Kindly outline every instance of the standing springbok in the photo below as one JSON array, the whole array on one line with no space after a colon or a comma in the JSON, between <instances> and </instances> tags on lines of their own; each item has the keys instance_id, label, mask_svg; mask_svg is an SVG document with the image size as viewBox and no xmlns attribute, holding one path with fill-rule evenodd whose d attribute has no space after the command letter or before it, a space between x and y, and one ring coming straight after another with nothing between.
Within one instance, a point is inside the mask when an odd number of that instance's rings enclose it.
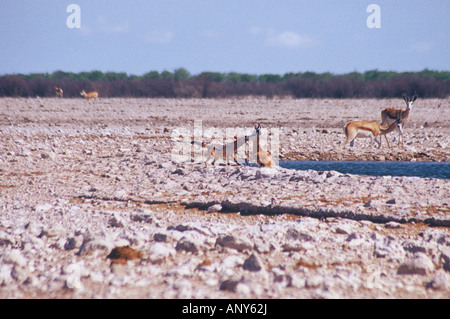
<instances>
[{"instance_id":1,"label":"standing springbok","mask_svg":"<svg viewBox=\"0 0 450 319\"><path fill-rule=\"evenodd\" d=\"M388 108L384 109L381 113L381 125L387 125L397 120L399 113L403 122L403 129L408 119L412 104L417 98L417 93L410 97L405 92L402 96L407 106L405 110L400 109ZM403 149L403 131L399 132L399 144L401 142ZM385 137L386 141L390 148L389 142L386 136ZM381 137L380 139L380 145L381 143Z\"/></svg>"},{"instance_id":2,"label":"standing springbok","mask_svg":"<svg viewBox=\"0 0 450 319\"><path fill-rule=\"evenodd\" d=\"M92 98L97 99L98 97L98 93L97 91L93 91L88 93L87 94L84 90L80 92L80 95L84 97L86 99L90 99Z\"/></svg>"},{"instance_id":3,"label":"standing springbok","mask_svg":"<svg viewBox=\"0 0 450 319\"><path fill-rule=\"evenodd\" d=\"M256 155L256 162L262 166L267 167L275 166L275 163L271 156L269 152L263 149L260 144L261 126L259 123L255 126L256 144L254 141L253 146L252 153L252 157Z\"/></svg>"},{"instance_id":4,"label":"standing springbok","mask_svg":"<svg viewBox=\"0 0 450 319\"><path fill-rule=\"evenodd\" d=\"M340 147L344 148L346 144L350 142L352 147L353 145L352 143L355 138L367 137L371 137L371 148L373 148L373 144L374 140L379 144L378 148L382 147L381 146L381 140L379 143L376 139L377 136L385 135L397 129L403 134L403 124L401 114L397 114L397 119L392 123L388 126L383 126L376 122L372 121L351 121L344 127L344 131L346 136L346 141Z\"/></svg>"},{"instance_id":5,"label":"standing springbok","mask_svg":"<svg viewBox=\"0 0 450 319\"><path fill-rule=\"evenodd\" d=\"M234 161L238 166L239 164L236 156L237 154L237 150L249 140L249 136L241 136L243 137L234 136L234 141L229 143L223 144L223 147L209 145L204 142L192 141L191 144L195 144L201 146L202 148L206 148L206 153L208 157L205 162L206 167L208 162L213 157L211 164L214 165L216 160L222 157L226 162L227 165L229 165L229 161L232 156ZM245 159L246 163L248 163L248 159Z\"/></svg>"},{"instance_id":6,"label":"standing springbok","mask_svg":"<svg viewBox=\"0 0 450 319\"><path fill-rule=\"evenodd\" d=\"M63 98L63 90L61 88L57 87L55 87L55 92L57 97Z\"/></svg>"}]
</instances>

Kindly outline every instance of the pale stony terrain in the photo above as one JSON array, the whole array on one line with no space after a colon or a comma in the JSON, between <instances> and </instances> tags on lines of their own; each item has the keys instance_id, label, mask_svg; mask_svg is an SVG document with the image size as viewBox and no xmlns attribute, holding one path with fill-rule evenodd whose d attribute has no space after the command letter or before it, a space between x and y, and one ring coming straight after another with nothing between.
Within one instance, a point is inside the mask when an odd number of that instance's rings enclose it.
<instances>
[{"instance_id":1,"label":"pale stony terrain","mask_svg":"<svg viewBox=\"0 0 450 319\"><path fill-rule=\"evenodd\" d=\"M186 99L100 99L94 102L75 99L22 99L2 98L0 102L0 298L403 298L450 298L450 180L410 177L374 177L325 172L229 165L206 166L199 162L176 162L171 155L179 132L194 130L194 120L201 120L204 129L243 127L252 133L254 124L279 129L281 159L449 160L450 100L419 99L414 105L405 132L405 150L398 150L395 140L392 148L369 149L367 140L358 140L354 148L339 149L344 139L342 128L350 119L378 120L384 106L404 108L403 100L343 100L245 99L206 100Z\"/></svg>"}]
</instances>

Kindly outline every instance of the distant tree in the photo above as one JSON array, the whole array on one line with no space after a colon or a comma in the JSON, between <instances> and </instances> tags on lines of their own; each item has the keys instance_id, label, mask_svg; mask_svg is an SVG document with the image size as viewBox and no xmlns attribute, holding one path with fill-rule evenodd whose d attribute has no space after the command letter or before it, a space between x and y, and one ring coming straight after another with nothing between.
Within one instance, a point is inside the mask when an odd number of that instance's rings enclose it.
<instances>
[{"instance_id":1,"label":"distant tree","mask_svg":"<svg viewBox=\"0 0 450 319\"><path fill-rule=\"evenodd\" d=\"M92 81L104 80L104 76L103 72L96 70L87 73L87 79L91 80Z\"/></svg>"},{"instance_id":2,"label":"distant tree","mask_svg":"<svg viewBox=\"0 0 450 319\"><path fill-rule=\"evenodd\" d=\"M308 72L310 71L298 74L299 77L305 79L318 79L318 75L316 73L312 72Z\"/></svg>"},{"instance_id":3,"label":"distant tree","mask_svg":"<svg viewBox=\"0 0 450 319\"><path fill-rule=\"evenodd\" d=\"M344 75L349 78L357 81L362 81L360 82L364 81L364 75L358 72L354 71L355 72L351 72Z\"/></svg>"},{"instance_id":4,"label":"distant tree","mask_svg":"<svg viewBox=\"0 0 450 319\"><path fill-rule=\"evenodd\" d=\"M282 81L282 77L280 75L276 74L264 74L259 76L258 77L258 81L270 83L278 83Z\"/></svg>"},{"instance_id":5,"label":"distant tree","mask_svg":"<svg viewBox=\"0 0 450 319\"><path fill-rule=\"evenodd\" d=\"M374 69L376 70L369 70L365 72L364 72L363 76L365 81L373 81L378 79L378 70Z\"/></svg>"},{"instance_id":6,"label":"distant tree","mask_svg":"<svg viewBox=\"0 0 450 319\"><path fill-rule=\"evenodd\" d=\"M0 78L0 96L19 97L29 96L28 91L28 87L27 82L23 76L17 75L7 75Z\"/></svg>"},{"instance_id":7,"label":"distant tree","mask_svg":"<svg viewBox=\"0 0 450 319\"><path fill-rule=\"evenodd\" d=\"M444 98L450 95L450 71L436 71L425 69L419 72L401 72L370 70L363 73L355 72L339 75L335 75L329 72L321 73L310 72L288 73L283 75L271 74L254 75L245 73L229 72L231 73L205 72L192 76L185 68L177 68L174 72L164 71L160 73L156 71L151 71L141 76L132 75L122 72L106 72L96 71L73 73L59 70L52 73L13 74L0 76L0 96L26 97L42 96L55 96L54 87L58 86L64 89L64 97L79 97L80 90L98 90L102 97L113 96L160 97L205 97L203 98L242 96L248 95L272 97L277 96L293 96L297 98L357 98L361 97L384 98L400 97L404 91L417 92L420 97L437 97Z\"/></svg>"},{"instance_id":8,"label":"distant tree","mask_svg":"<svg viewBox=\"0 0 450 319\"><path fill-rule=\"evenodd\" d=\"M319 85L316 79L314 78L307 79L294 77L289 79L286 84L288 92L290 92L294 97L299 98L312 98L319 97Z\"/></svg>"},{"instance_id":9,"label":"distant tree","mask_svg":"<svg viewBox=\"0 0 450 319\"><path fill-rule=\"evenodd\" d=\"M238 73L234 72L230 72L225 75L225 81L236 82L234 83L241 82L249 82L254 81L256 80L256 76L254 75Z\"/></svg>"},{"instance_id":10,"label":"distant tree","mask_svg":"<svg viewBox=\"0 0 450 319\"><path fill-rule=\"evenodd\" d=\"M52 94L54 91L54 87L51 91L50 85L50 83L42 76L38 76L40 77L35 77L29 81L28 88L28 94L33 97L35 96L44 97L49 95L52 90Z\"/></svg>"},{"instance_id":11,"label":"distant tree","mask_svg":"<svg viewBox=\"0 0 450 319\"><path fill-rule=\"evenodd\" d=\"M49 76L52 79L56 80L71 79L76 79L76 74L70 72L66 72L59 70L54 72Z\"/></svg>"},{"instance_id":12,"label":"distant tree","mask_svg":"<svg viewBox=\"0 0 450 319\"><path fill-rule=\"evenodd\" d=\"M161 78L161 76L159 72L157 71L149 71L151 72L146 73L141 77L144 79L156 79Z\"/></svg>"},{"instance_id":13,"label":"distant tree","mask_svg":"<svg viewBox=\"0 0 450 319\"><path fill-rule=\"evenodd\" d=\"M215 72L203 72L196 76L196 78L206 78L213 82L221 82L225 81L226 77L223 73Z\"/></svg>"},{"instance_id":14,"label":"distant tree","mask_svg":"<svg viewBox=\"0 0 450 319\"><path fill-rule=\"evenodd\" d=\"M119 73L113 72L108 72L103 75L103 79L107 81L119 80L127 80L128 76L127 73L123 72Z\"/></svg>"},{"instance_id":15,"label":"distant tree","mask_svg":"<svg viewBox=\"0 0 450 319\"><path fill-rule=\"evenodd\" d=\"M182 68L177 68L179 69L175 69L173 75L173 79L176 81L181 81L189 79L191 75L190 74L186 69Z\"/></svg>"},{"instance_id":16,"label":"distant tree","mask_svg":"<svg viewBox=\"0 0 450 319\"><path fill-rule=\"evenodd\" d=\"M163 71L161 74L161 79L168 80L173 80L174 78L174 74L172 72L168 71Z\"/></svg>"}]
</instances>

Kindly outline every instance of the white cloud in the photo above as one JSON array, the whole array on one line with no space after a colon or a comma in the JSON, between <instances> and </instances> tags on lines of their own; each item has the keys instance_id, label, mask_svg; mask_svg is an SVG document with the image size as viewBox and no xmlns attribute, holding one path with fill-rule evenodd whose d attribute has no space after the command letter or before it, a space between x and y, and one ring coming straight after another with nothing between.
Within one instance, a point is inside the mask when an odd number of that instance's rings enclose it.
<instances>
[{"instance_id":1,"label":"white cloud","mask_svg":"<svg viewBox=\"0 0 450 319\"><path fill-rule=\"evenodd\" d=\"M116 25L109 26L109 27L107 30L108 33L128 33L129 29L129 25L128 23L125 23Z\"/></svg>"},{"instance_id":2,"label":"white cloud","mask_svg":"<svg viewBox=\"0 0 450 319\"><path fill-rule=\"evenodd\" d=\"M123 34L128 33L129 29L129 23L127 22L117 24L109 23L109 22L106 17L100 15L97 19L98 30L102 33L109 34Z\"/></svg>"},{"instance_id":3,"label":"white cloud","mask_svg":"<svg viewBox=\"0 0 450 319\"><path fill-rule=\"evenodd\" d=\"M250 30L250 33L255 36L258 36L264 33L264 30L261 28L257 26L253 26Z\"/></svg>"},{"instance_id":4,"label":"white cloud","mask_svg":"<svg viewBox=\"0 0 450 319\"><path fill-rule=\"evenodd\" d=\"M143 36L144 41L150 43L158 43L162 44L171 42L174 36L173 32L169 30L153 30L144 35Z\"/></svg>"},{"instance_id":5,"label":"white cloud","mask_svg":"<svg viewBox=\"0 0 450 319\"><path fill-rule=\"evenodd\" d=\"M284 47L289 48L301 48L308 47L312 44L312 40L309 37L301 35L297 33L289 31L278 33L270 36L266 38L266 43L272 46Z\"/></svg>"},{"instance_id":6,"label":"white cloud","mask_svg":"<svg viewBox=\"0 0 450 319\"><path fill-rule=\"evenodd\" d=\"M419 52L424 53L422 52L427 52L431 50L431 44L427 42L423 41L422 42L418 42L411 45L411 48L416 51Z\"/></svg>"},{"instance_id":7,"label":"white cloud","mask_svg":"<svg viewBox=\"0 0 450 319\"><path fill-rule=\"evenodd\" d=\"M81 24L81 28L78 30L80 30L82 35L86 36L90 36L93 32L92 28L89 26L85 24Z\"/></svg>"},{"instance_id":8,"label":"white cloud","mask_svg":"<svg viewBox=\"0 0 450 319\"><path fill-rule=\"evenodd\" d=\"M218 38L219 37L219 33L213 30L206 30L202 32L201 31L201 36L205 38L214 39Z\"/></svg>"},{"instance_id":9,"label":"white cloud","mask_svg":"<svg viewBox=\"0 0 450 319\"><path fill-rule=\"evenodd\" d=\"M316 43L311 38L305 35L302 35L296 32L290 31L277 32L271 28L266 29L255 26L250 29L250 34L256 37L262 37L267 45L276 47L289 48L304 48L309 47L314 45Z\"/></svg>"}]
</instances>

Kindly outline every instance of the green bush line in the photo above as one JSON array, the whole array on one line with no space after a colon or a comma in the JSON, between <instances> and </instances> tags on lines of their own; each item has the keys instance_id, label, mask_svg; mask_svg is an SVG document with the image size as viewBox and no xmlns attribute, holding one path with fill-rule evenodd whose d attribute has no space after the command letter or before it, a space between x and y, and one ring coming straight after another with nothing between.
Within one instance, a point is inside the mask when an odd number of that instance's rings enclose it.
<instances>
[{"instance_id":1,"label":"green bush line","mask_svg":"<svg viewBox=\"0 0 450 319\"><path fill-rule=\"evenodd\" d=\"M263 74L259 75L233 72L226 73L214 72L203 72L199 74L193 75L184 68L179 68L172 71L153 71L140 75L132 75L122 72L103 72L97 70L77 73L58 71L51 73L7 74L0 76L0 97L44 97L55 96L55 86L63 88L65 97L79 97L80 90L98 90L100 97L174 97L221 98L239 96L264 96L270 98L276 96L292 96L296 98L390 98L401 97L402 93L406 91L411 93L415 91L422 97L444 98L450 95L450 71L435 71L426 69L416 72L401 72L370 70L362 73L354 72L344 74L320 73L311 72L278 74Z\"/></svg>"}]
</instances>

